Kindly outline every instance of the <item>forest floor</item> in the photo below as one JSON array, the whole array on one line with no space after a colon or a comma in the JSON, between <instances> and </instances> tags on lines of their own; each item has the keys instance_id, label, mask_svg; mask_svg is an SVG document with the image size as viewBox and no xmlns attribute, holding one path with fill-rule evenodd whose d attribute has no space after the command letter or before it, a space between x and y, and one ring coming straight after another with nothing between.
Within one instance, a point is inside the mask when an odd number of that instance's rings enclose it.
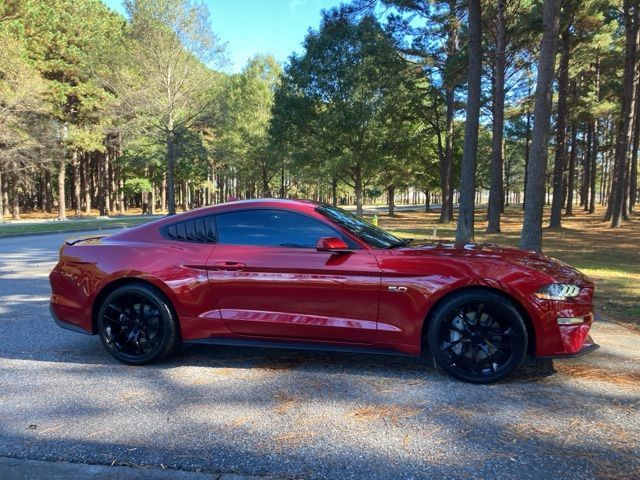
<instances>
[{"instance_id":1,"label":"forest floor","mask_svg":"<svg viewBox=\"0 0 640 480\"><path fill-rule=\"evenodd\" d=\"M544 229L543 238L544 253L579 269L596 281L596 307L598 315L640 328L640 216L634 217L631 222L626 222L621 229L611 229L607 222L602 221L603 211L591 216L577 209L574 216L563 218L563 228L558 230ZM391 217L384 215L379 216L379 225L404 238L414 238L414 245L435 240L452 240L455 235L455 222L447 225L438 224L439 212L405 211ZM493 243L511 246L518 246L522 221L522 211L518 208L507 208L502 221L502 234L484 234L486 212L480 211L476 216L476 241L480 243Z\"/></svg>"}]
</instances>

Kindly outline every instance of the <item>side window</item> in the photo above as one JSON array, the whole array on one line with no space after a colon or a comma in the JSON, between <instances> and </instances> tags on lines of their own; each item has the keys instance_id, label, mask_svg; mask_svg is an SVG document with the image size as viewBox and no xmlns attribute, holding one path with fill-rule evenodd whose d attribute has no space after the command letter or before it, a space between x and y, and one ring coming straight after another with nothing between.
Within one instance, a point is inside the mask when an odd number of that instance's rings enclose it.
<instances>
[{"instance_id":1,"label":"side window","mask_svg":"<svg viewBox=\"0 0 640 480\"><path fill-rule=\"evenodd\" d=\"M171 224L162 228L162 233L164 237L171 240L196 242L203 243L216 243L215 222L213 216L204 216Z\"/></svg>"},{"instance_id":2,"label":"side window","mask_svg":"<svg viewBox=\"0 0 640 480\"><path fill-rule=\"evenodd\" d=\"M315 248L319 237L344 237L340 233L329 226L312 218L297 213L279 210L256 209L220 214L216 216L218 240L221 244L287 247L294 248Z\"/></svg>"}]
</instances>

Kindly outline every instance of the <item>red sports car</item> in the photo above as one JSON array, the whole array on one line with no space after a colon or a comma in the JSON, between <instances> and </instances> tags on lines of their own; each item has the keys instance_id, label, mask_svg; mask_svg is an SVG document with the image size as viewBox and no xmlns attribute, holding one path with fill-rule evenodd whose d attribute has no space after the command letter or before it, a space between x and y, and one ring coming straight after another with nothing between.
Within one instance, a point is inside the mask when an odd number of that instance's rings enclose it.
<instances>
[{"instance_id":1,"label":"red sports car","mask_svg":"<svg viewBox=\"0 0 640 480\"><path fill-rule=\"evenodd\" d=\"M60 261L50 274L52 315L60 326L79 332L99 335L106 349L121 362L138 365L156 361L170 353L181 341L223 345L247 345L388 353L418 356L428 347L438 366L453 376L470 382L489 383L503 378L518 368L526 354L547 358L572 357L598 348L587 334L593 319L593 282L578 271L558 261L520 249L471 244L459 249L446 242L412 247L405 241L339 208L307 201L266 199L233 202L184 213L111 235L67 241L60 251Z\"/></svg>"}]
</instances>

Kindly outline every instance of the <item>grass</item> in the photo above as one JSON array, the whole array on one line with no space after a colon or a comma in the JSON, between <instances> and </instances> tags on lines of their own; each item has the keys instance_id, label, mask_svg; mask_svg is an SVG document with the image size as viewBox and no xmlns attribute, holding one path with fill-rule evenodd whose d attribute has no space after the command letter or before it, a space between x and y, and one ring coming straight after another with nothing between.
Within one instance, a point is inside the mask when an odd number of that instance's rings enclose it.
<instances>
[{"instance_id":1,"label":"grass","mask_svg":"<svg viewBox=\"0 0 640 480\"><path fill-rule=\"evenodd\" d=\"M36 223L11 222L0 224L0 238L18 235L31 234L48 233L84 230L92 230L116 228L128 227L143 224L158 218L152 216L138 217L124 217L101 219L72 219L64 221L44 221Z\"/></svg>"},{"instance_id":2,"label":"grass","mask_svg":"<svg viewBox=\"0 0 640 480\"><path fill-rule=\"evenodd\" d=\"M559 230L544 229L544 253L576 267L596 281L596 311L599 315L625 323L640 326L640 218L636 216L619 229L612 229L602 220L603 212L589 215L576 208L575 216L563 218L563 228ZM444 225L438 223L439 212L401 212L392 217L380 214L379 225L402 237L414 238L416 243L424 243L434 240L453 240L455 233L455 223ZM518 245L522 221L522 211L517 208L508 208L503 218L501 234L485 234L486 212L480 211L476 216L476 242L493 243L512 246Z\"/></svg>"}]
</instances>

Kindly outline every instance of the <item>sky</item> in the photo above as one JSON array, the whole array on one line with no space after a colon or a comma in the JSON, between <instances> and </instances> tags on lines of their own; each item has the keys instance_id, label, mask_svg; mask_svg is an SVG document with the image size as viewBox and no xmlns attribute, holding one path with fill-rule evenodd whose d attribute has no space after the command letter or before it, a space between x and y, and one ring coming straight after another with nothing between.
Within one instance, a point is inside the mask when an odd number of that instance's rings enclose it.
<instances>
[{"instance_id":1,"label":"sky","mask_svg":"<svg viewBox=\"0 0 640 480\"><path fill-rule=\"evenodd\" d=\"M213 31L227 47L228 65L227 70L231 72L239 72L246 63L249 58L257 54L271 53L279 62L285 62L292 52L300 52L302 43L309 28L318 29L322 10L339 5L340 0L203 0L209 10ZM122 0L102 0L113 10L124 13Z\"/></svg>"}]
</instances>

